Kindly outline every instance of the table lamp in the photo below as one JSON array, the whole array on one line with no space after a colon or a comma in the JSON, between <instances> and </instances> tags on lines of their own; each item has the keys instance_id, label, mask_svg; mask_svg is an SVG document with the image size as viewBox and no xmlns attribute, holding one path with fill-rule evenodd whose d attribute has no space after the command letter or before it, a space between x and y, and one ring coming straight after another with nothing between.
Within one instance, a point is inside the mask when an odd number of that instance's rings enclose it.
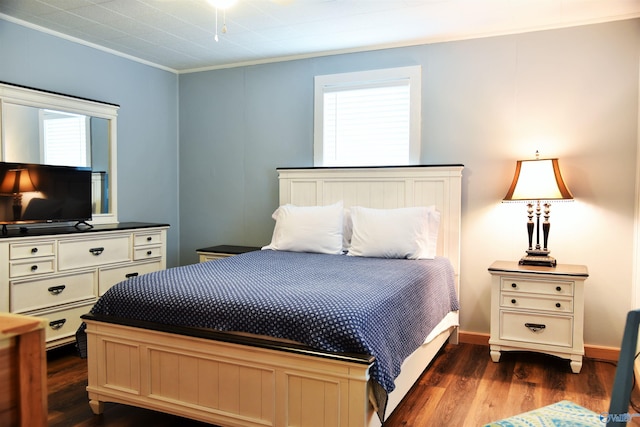
<instances>
[{"instance_id":1,"label":"table lamp","mask_svg":"<svg viewBox=\"0 0 640 427\"><path fill-rule=\"evenodd\" d=\"M549 256L548 241L550 226L550 200L572 200L573 197L563 180L560 170L558 159L540 159L537 150L535 160L517 160L515 174L510 187L503 201L522 201L527 203L527 214L528 248L524 257L519 261L519 265L535 265L553 267L557 266L555 258ZM544 207L543 238L543 246L540 245L540 228L541 202ZM533 237L534 225L536 230L536 244L533 248ZM534 201L536 205L535 211L537 222L533 223Z\"/></svg>"},{"instance_id":2,"label":"table lamp","mask_svg":"<svg viewBox=\"0 0 640 427\"><path fill-rule=\"evenodd\" d=\"M20 221L22 209L22 193L37 191L36 188L31 179L28 169L9 169L6 173L0 184L0 194L7 194L13 196L13 216L15 221Z\"/></svg>"}]
</instances>

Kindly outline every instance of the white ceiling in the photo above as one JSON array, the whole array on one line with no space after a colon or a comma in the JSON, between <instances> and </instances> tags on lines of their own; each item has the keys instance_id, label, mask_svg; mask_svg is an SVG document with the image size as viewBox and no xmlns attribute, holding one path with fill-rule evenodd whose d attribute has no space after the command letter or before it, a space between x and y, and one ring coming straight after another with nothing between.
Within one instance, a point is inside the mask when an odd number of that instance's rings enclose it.
<instances>
[{"instance_id":1,"label":"white ceiling","mask_svg":"<svg viewBox=\"0 0 640 427\"><path fill-rule=\"evenodd\" d=\"M226 11L227 34L222 33L223 12L219 10L218 21L219 42L215 41L216 10L205 0L0 0L0 18L78 41L172 71L181 72L225 67L346 52L350 52L563 27L640 17L640 0L242 0Z\"/></svg>"}]
</instances>

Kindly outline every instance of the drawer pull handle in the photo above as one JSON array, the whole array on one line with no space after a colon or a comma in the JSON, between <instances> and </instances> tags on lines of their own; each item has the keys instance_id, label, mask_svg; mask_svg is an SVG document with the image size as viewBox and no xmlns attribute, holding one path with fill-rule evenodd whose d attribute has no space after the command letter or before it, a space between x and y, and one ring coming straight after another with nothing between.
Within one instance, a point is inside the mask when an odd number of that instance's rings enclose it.
<instances>
[{"instance_id":1,"label":"drawer pull handle","mask_svg":"<svg viewBox=\"0 0 640 427\"><path fill-rule=\"evenodd\" d=\"M512 288L517 288L517 284L515 283L513 283L511 284Z\"/></svg>"},{"instance_id":2,"label":"drawer pull handle","mask_svg":"<svg viewBox=\"0 0 640 427\"><path fill-rule=\"evenodd\" d=\"M561 292L562 290L563 289L559 286L558 285L555 289L557 290L555 291Z\"/></svg>"},{"instance_id":3,"label":"drawer pull handle","mask_svg":"<svg viewBox=\"0 0 640 427\"><path fill-rule=\"evenodd\" d=\"M149 236L145 239L149 242L153 241L152 240L152 237L150 236Z\"/></svg>"},{"instance_id":4,"label":"drawer pull handle","mask_svg":"<svg viewBox=\"0 0 640 427\"><path fill-rule=\"evenodd\" d=\"M149 256L152 255L153 252L150 250L149 250L145 253Z\"/></svg>"},{"instance_id":5,"label":"drawer pull handle","mask_svg":"<svg viewBox=\"0 0 640 427\"><path fill-rule=\"evenodd\" d=\"M104 247L96 247L98 248L93 248L89 249L89 252L95 256L97 256L101 254L104 250Z\"/></svg>"},{"instance_id":6,"label":"drawer pull handle","mask_svg":"<svg viewBox=\"0 0 640 427\"><path fill-rule=\"evenodd\" d=\"M32 265L30 269L33 272L37 271L38 267L37 265Z\"/></svg>"},{"instance_id":7,"label":"drawer pull handle","mask_svg":"<svg viewBox=\"0 0 640 427\"><path fill-rule=\"evenodd\" d=\"M35 247L31 249L31 253L34 254L36 254L38 252L38 248L36 247Z\"/></svg>"},{"instance_id":8,"label":"drawer pull handle","mask_svg":"<svg viewBox=\"0 0 640 427\"><path fill-rule=\"evenodd\" d=\"M512 299L511 302L512 304L516 304L516 299Z\"/></svg>"},{"instance_id":9,"label":"drawer pull handle","mask_svg":"<svg viewBox=\"0 0 640 427\"><path fill-rule=\"evenodd\" d=\"M57 295L63 292L63 290L67 287L64 285L61 285L57 286L49 287L48 290L52 295Z\"/></svg>"},{"instance_id":10,"label":"drawer pull handle","mask_svg":"<svg viewBox=\"0 0 640 427\"><path fill-rule=\"evenodd\" d=\"M130 278L138 276L140 274L137 272L132 272L134 273L129 273L125 275L125 278L129 279Z\"/></svg>"},{"instance_id":11,"label":"drawer pull handle","mask_svg":"<svg viewBox=\"0 0 640 427\"><path fill-rule=\"evenodd\" d=\"M49 325L52 329L57 330L63 327L66 322L66 319L62 319L58 320L49 322Z\"/></svg>"},{"instance_id":12,"label":"drawer pull handle","mask_svg":"<svg viewBox=\"0 0 640 427\"><path fill-rule=\"evenodd\" d=\"M561 302L560 304L559 302L554 305L558 308L562 307L561 306Z\"/></svg>"},{"instance_id":13,"label":"drawer pull handle","mask_svg":"<svg viewBox=\"0 0 640 427\"><path fill-rule=\"evenodd\" d=\"M544 324L526 323L525 322L525 326L533 332L537 332L546 328L546 325Z\"/></svg>"}]
</instances>

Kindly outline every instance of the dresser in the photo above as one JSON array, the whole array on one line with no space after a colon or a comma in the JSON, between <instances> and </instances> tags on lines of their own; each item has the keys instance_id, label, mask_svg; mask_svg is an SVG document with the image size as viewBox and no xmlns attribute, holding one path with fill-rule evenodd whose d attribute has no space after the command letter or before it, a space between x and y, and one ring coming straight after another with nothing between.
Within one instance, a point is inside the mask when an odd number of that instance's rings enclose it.
<instances>
[{"instance_id":1,"label":"dresser","mask_svg":"<svg viewBox=\"0 0 640 427\"><path fill-rule=\"evenodd\" d=\"M583 332L584 316L584 284L588 276L587 267L580 265L559 264L555 267L525 266L509 261L496 261L489 268L489 272L492 276L490 354L493 362L499 362L502 351L525 350L546 353L570 360L571 369L575 373L580 373L584 351Z\"/></svg>"},{"instance_id":2,"label":"dresser","mask_svg":"<svg viewBox=\"0 0 640 427\"><path fill-rule=\"evenodd\" d=\"M32 227L25 233L14 230L0 237L0 311L33 316L45 320L46 348L51 348L75 341L75 332L81 324L80 316L87 313L98 298L114 284L132 277L166 268L166 236L167 224L137 223L120 223L115 225L97 225L93 228L59 227Z\"/></svg>"}]
</instances>

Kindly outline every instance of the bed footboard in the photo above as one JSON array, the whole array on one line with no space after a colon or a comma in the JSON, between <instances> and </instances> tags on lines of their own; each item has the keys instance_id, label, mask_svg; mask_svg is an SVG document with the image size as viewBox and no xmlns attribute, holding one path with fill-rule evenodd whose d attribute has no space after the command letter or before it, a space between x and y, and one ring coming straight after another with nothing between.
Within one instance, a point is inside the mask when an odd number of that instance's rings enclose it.
<instances>
[{"instance_id":1,"label":"bed footboard","mask_svg":"<svg viewBox=\"0 0 640 427\"><path fill-rule=\"evenodd\" d=\"M164 412L225 426L323 426L362 427L368 425L375 415L368 399L368 372L371 362L338 360L310 355L255 347L96 321L86 320L88 359L88 391L91 407L95 414L103 411L103 402L117 402Z\"/></svg>"}]
</instances>

